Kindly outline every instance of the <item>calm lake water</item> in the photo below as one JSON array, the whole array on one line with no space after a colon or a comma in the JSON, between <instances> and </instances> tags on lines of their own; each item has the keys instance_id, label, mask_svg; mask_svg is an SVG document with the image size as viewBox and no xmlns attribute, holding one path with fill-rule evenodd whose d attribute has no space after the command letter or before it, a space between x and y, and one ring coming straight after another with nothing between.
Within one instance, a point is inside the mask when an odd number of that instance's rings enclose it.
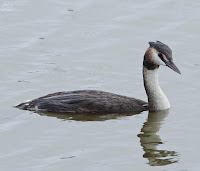
<instances>
[{"instance_id":1,"label":"calm lake water","mask_svg":"<svg viewBox=\"0 0 200 171\"><path fill-rule=\"evenodd\" d=\"M146 170L151 171L194 171L199 170L200 166L199 158L200 150L199 146L200 142L200 114L199 110L200 100L200 59L199 55L200 43L200 1L174 1L168 0L160 1L129 0L125 1L75 0L49 0L45 1L37 0L0 0L0 7L0 62L0 91L1 95L0 106L0 170L5 171L67 171L99 171L103 170L118 171ZM169 45L173 50L174 61L183 75L179 75L166 67L160 67L160 85L168 97L172 106L169 111L152 113L145 112L135 115L118 115L99 116L42 114L16 109L14 105L46 94L64 90L96 89L134 97L147 100L143 86L142 73L142 64L144 53L148 46L148 41L159 40Z\"/></svg>"}]
</instances>

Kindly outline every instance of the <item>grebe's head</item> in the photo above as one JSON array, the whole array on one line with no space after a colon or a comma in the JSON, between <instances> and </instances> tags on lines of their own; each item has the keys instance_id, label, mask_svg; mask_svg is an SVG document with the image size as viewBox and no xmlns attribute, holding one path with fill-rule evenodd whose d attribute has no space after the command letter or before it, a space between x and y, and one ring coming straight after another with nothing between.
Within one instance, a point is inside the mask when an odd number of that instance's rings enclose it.
<instances>
[{"instance_id":1,"label":"grebe's head","mask_svg":"<svg viewBox=\"0 0 200 171\"><path fill-rule=\"evenodd\" d=\"M167 66L176 72L180 74L181 74L179 70L174 63L172 57L172 50L165 44L159 41L155 41L157 42L149 42L150 47L147 50L145 54L144 63L144 67L145 65L150 68L155 68L160 66L161 65Z\"/></svg>"}]
</instances>

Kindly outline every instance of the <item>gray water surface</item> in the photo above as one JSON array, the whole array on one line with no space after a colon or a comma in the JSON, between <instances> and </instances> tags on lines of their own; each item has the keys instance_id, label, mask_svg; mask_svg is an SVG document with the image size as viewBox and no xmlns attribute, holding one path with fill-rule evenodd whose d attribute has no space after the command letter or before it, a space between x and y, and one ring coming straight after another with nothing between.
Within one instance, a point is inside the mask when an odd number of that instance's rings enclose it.
<instances>
[{"instance_id":1,"label":"gray water surface","mask_svg":"<svg viewBox=\"0 0 200 171\"><path fill-rule=\"evenodd\" d=\"M45 1L35 0L1 0L0 5L0 61L0 90L1 96L0 107L0 170L5 171L62 171L66 170L81 171L107 170L112 171L152 170L189 171L199 170L200 118L199 108L200 100L200 65L199 50L200 30L200 1L173 1L169 0L161 1L143 1L133 0L123 1L61 0L49 0ZM154 41L160 40L172 47L174 60L183 75L179 75L166 67L160 67L159 79L160 85L170 101L172 107L168 111L151 113L147 111L140 114L91 116L85 115L68 115L30 112L17 109L13 107L19 103L58 91L67 91L85 89L93 89L111 92L147 100L143 86L142 73L142 64L144 53L148 46L148 41Z\"/></svg>"}]
</instances>

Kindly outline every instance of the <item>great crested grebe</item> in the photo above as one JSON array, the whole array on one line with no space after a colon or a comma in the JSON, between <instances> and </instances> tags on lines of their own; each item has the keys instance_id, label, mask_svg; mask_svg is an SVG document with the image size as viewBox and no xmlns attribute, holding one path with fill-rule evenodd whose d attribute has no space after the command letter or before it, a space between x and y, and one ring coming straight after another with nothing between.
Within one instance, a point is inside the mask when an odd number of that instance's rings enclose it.
<instances>
[{"instance_id":1,"label":"great crested grebe","mask_svg":"<svg viewBox=\"0 0 200 171\"><path fill-rule=\"evenodd\" d=\"M173 62L172 55L172 50L165 44L159 41L154 42L149 42L149 47L146 52L144 56L143 65L143 75L144 85L148 99L148 103L144 101L135 98L123 96L107 92L100 91L94 90L84 90L63 92L59 92L51 94L46 95L28 102L22 103L16 106L21 109L42 112L68 113L83 114L101 114L124 113L128 113L141 112L147 110L152 111L161 110L165 110L170 108L170 104L167 98L161 89L158 82L158 70L160 65L167 66L176 72L181 74L179 70Z\"/></svg>"}]
</instances>

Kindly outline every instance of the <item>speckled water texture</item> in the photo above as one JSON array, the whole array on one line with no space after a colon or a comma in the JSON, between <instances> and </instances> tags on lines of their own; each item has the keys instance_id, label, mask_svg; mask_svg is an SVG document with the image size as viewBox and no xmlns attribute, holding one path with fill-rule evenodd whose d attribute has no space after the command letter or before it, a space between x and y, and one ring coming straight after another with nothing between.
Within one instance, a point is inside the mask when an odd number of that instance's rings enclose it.
<instances>
[{"instance_id":1,"label":"speckled water texture","mask_svg":"<svg viewBox=\"0 0 200 171\"><path fill-rule=\"evenodd\" d=\"M125 1L85 0L48 0L44 1L38 0L1 0L0 5L0 80L1 84L0 89L1 96L0 105L0 170L5 171L67 171L100 171L105 170L114 171L131 170L166 171L198 171L200 166L199 159L200 151L199 147L200 139L199 134L200 128L199 124L200 118L199 108L200 98L200 60L199 56L200 24L200 1L173 1L169 0L159 1L129 0ZM172 107L169 111L153 113L144 112L136 115L109 115L105 116L69 115L30 112L17 109L13 107L21 102L59 91L67 91L85 89L95 89L135 97L143 100L147 100L143 85L142 74L142 64L144 53L148 46L148 41L154 41L159 40L172 47L174 60L183 75L179 75L166 67L160 67L159 80L161 87L169 99Z\"/></svg>"}]
</instances>

